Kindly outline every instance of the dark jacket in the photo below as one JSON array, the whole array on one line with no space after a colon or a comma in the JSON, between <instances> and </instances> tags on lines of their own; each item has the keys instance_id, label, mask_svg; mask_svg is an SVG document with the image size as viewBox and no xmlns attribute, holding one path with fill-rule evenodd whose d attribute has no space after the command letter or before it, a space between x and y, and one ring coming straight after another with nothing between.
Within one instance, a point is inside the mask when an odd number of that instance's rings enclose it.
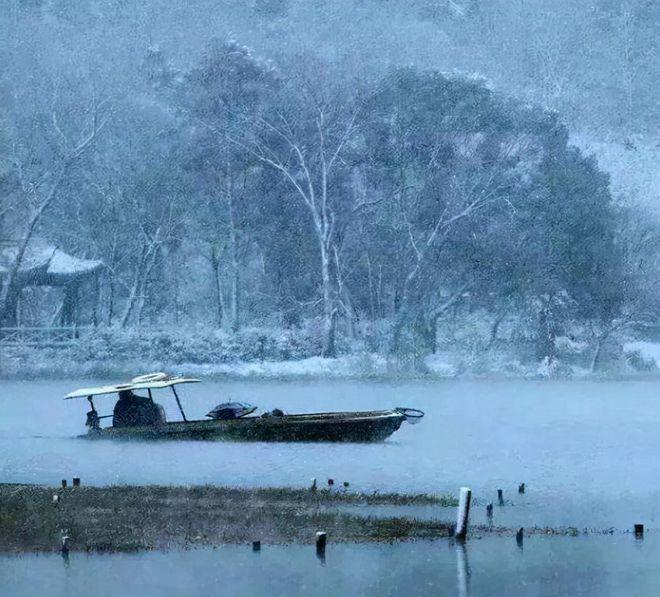
<instances>
[{"instance_id":1,"label":"dark jacket","mask_svg":"<svg viewBox=\"0 0 660 597\"><path fill-rule=\"evenodd\" d=\"M161 408L149 398L135 395L132 391L128 391L120 392L119 399L114 408L113 413L113 426L118 427L141 426L158 425L164 422Z\"/></svg>"}]
</instances>

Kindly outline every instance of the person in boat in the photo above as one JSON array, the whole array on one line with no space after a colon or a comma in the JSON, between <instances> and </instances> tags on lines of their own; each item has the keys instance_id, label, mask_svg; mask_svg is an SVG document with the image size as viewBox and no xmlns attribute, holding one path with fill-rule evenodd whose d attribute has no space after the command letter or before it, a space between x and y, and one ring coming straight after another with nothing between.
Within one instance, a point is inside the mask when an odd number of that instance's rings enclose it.
<instances>
[{"instance_id":1,"label":"person in boat","mask_svg":"<svg viewBox=\"0 0 660 597\"><path fill-rule=\"evenodd\" d=\"M165 416L163 407L157 404L150 398L136 395L130 390L124 390L119 392L119 399L116 404L113 411L113 427L120 427L160 425L165 424Z\"/></svg>"}]
</instances>

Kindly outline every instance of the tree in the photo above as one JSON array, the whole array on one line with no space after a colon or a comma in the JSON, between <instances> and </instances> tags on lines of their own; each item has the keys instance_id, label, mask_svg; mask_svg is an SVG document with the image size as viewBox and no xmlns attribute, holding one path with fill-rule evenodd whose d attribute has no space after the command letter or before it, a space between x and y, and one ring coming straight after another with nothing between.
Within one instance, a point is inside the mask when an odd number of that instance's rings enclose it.
<instances>
[{"instance_id":1,"label":"tree","mask_svg":"<svg viewBox=\"0 0 660 597\"><path fill-rule=\"evenodd\" d=\"M16 200L17 211L24 212L22 230L16 240L16 250L3 282L0 298L0 322L6 325L11 324L15 316L13 311L19 287L17 279L28 247L45 213L49 209L56 198L61 185L74 167L94 143L110 117L105 107L107 102L93 99L84 117L86 121L82 124L73 138L63 130L57 108L53 107L48 115L49 125L44 124L45 116L38 126L39 130L33 138L46 143L51 152L46 159L41 159L45 149L37 143L27 146L17 141L13 145L11 154L4 156L4 160L9 163L16 181Z\"/></svg>"},{"instance_id":2,"label":"tree","mask_svg":"<svg viewBox=\"0 0 660 597\"><path fill-rule=\"evenodd\" d=\"M195 150L188 167L196 173L199 185L208 190L211 200L222 205L222 209L205 210L205 214L217 217L215 237L211 242L211 261L217 282L219 310L224 312L225 308L221 303L223 294L219 276L221 255L218 248L223 247L222 256L229 261L229 308L231 329L237 331L240 324L240 278L242 266L240 257L242 241L241 226L250 192L250 183L254 174L250 167L249 151L230 140L242 137L246 124L246 117L260 114L266 93L277 83L275 70L267 64L254 58L247 48L232 41L222 43L216 42L208 49L200 66L188 73L176 96L179 107L189 120L191 127L191 143Z\"/></svg>"},{"instance_id":3,"label":"tree","mask_svg":"<svg viewBox=\"0 0 660 597\"><path fill-rule=\"evenodd\" d=\"M332 83L328 76L319 78L320 65L308 62L303 69L288 78L266 113L256 118L253 127L246 129L243 136L229 136L231 141L262 163L272 168L282 176L297 199L307 210L312 228L318 244L323 330L322 356L335 356L336 291L333 284L332 263L338 220L344 212L346 197L341 191L349 171L343 159L349 147L354 142L361 107L359 97ZM316 78L311 77L313 69L316 74Z\"/></svg>"}]
</instances>

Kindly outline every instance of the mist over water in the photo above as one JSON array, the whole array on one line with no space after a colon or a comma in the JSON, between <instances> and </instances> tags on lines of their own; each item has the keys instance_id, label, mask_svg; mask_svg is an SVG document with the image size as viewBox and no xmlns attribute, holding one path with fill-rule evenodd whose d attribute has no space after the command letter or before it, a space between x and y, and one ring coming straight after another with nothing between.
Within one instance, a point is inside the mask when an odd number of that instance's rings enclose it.
<instances>
[{"instance_id":1,"label":"mist over water","mask_svg":"<svg viewBox=\"0 0 660 597\"><path fill-rule=\"evenodd\" d=\"M72 382L9 382L0 403L4 415L0 421L0 474L4 482L25 482L57 485L62 478L80 477L85 485L150 484L308 487L314 477L323 485L328 478L349 482L354 491L458 493L459 486L470 485L478 504L473 510L474 523L486 523L485 504L497 501L497 489L503 488L506 506L495 506L494 524L515 527L573 526L579 528L629 530L638 519L654 530L660 517L659 437L660 415L655 408L657 382L520 382L371 383L351 382L209 382L185 388L180 392L188 419L202 418L212 405L229 398L257 405L264 411L277 407L291 413L375 409L414 405L427 413L419 425L406 424L384 443L369 444L275 443L184 441L135 442L93 441L74 438L86 432L84 423L87 401L60 399ZM169 392L159 392L154 398L166 408L170 420L181 420L175 403ZM453 509L422 509L415 514L453 519ZM114 401L111 396L96 398L100 414L111 412ZM520 482L526 482L526 493L520 496L516 491Z\"/></svg>"},{"instance_id":2,"label":"mist over water","mask_svg":"<svg viewBox=\"0 0 660 597\"><path fill-rule=\"evenodd\" d=\"M454 594L656 594L660 508L660 410L658 406L660 351L660 183L658 2L651 0L146 0L3 0L0 17L0 483L53 484L79 476L83 485L200 485L309 487L311 479L349 481L351 490L412 493L473 491L472 524L487 524L486 505L494 501L493 523L510 529L552 526L597 531L577 537L526 536L523 547L508 536L471 537L462 547L452 541L359 545L330 545L325 563L306 546L268 546L258 555L241 546L153 553L78 556L0 555L0 594L178 594L219 590L232 594ZM294 413L413 407L427 412L421 424L404 426L385 442L373 444L86 441L86 400L61 400L67 392L109 377L127 379L153 370L199 375L209 380L181 392L189 419L202 419L218 402L237 400ZM452 520L452 508L406 507L404 515ZM359 514L402 515L402 508L359 508ZM180 416L173 399L156 395L172 421ZM642 522L648 534L636 542L627 531ZM111 413L113 398L98 397L100 414Z\"/></svg>"}]
</instances>

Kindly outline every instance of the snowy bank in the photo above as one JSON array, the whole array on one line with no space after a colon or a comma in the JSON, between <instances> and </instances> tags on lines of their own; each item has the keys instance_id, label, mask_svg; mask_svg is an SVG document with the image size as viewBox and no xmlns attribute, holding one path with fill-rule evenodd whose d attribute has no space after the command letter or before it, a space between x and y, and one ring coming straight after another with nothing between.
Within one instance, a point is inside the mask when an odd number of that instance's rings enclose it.
<instances>
[{"instance_id":1,"label":"snowy bank","mask_svg":"<svg viewBox=\"0 0 660 597\"><path fill-rule=\"evenodd\" d=\"M457 342L453 348L429 355L387 356L358 343L343 342L339 356L333 359L315 356L320 350L314 335L281 330L247 329L235 334L214 331L178 333L161 330L153 333L116 330L101 330L66 344L37 346L28 343L0 347L0 377L22 378L71 377L120 378L133 376L141 372L160 371L203 377L230 377L242 379L320 379L359 378L404 379L419 378L432 379L489 377L539 379L601 377L603 373L592 374L590 367L591 351L575 342L560 344L556 358L539 362L519 345L512 344L489 350L476 350L468 344ZM620 369L608 375L657 374L660 369L660 344L646 341L630 341L624 345L624 359Z\"/></svg>"}]
</instances>

